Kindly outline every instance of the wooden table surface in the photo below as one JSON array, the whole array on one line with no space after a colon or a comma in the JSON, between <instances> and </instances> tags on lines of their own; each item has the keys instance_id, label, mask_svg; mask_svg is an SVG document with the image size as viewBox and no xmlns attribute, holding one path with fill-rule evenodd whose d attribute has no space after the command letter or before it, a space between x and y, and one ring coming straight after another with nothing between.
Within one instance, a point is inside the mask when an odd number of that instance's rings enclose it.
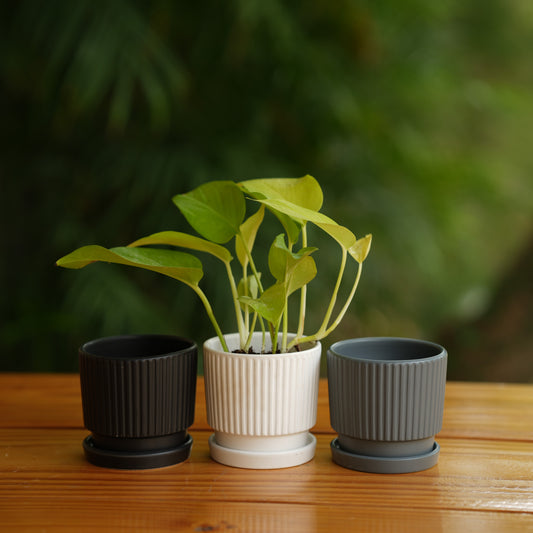
<instances>
[{"instance_id":1,"label":"wooden table surface","mask_svg":"<svg viewBox=\"0 0 533 533\"><path fill-rule=\"evenodd\" d=\"M209 458L207 439L211 432L206 422L203 379L198 381L196 421L190 432L194 440L191 458L182 464L156 470L134 471L109 470L93 466L84 460L81 442L88 432L83 429L78 375L0 374L0 531L68 531L276 532L333 532L342 531L515 532L533 531L533 385L447 383L444 425L437 439L442 447L438 466L415 474L389 475L360 473L341 468L332 462L329 445L334 435L329 423L326 380L321 380L317 423L313 431L318 441L316 457L307 464L293 468L269 471L242 470L217 464Z\"/></svg>"}]
</instances>

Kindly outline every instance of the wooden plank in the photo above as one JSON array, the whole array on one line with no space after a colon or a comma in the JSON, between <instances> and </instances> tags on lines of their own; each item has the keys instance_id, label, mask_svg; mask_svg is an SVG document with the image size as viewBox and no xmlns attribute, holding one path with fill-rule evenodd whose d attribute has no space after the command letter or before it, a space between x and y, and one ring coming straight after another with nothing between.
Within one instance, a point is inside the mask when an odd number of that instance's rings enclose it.
<instances>
[{"instance_id":1,"label":"wooden plank","mask_svg":"<svg viewBox=\"0 0 533 533\"><path fill-rule=\"evenodd\" d=\"M58 531L128 530L135 531L274 531L278 532L381 531L533 531L533 386L468 383L448 383L443 431L437 437L441 447L439 465L427 471L402 475L373 475L344 469L332 463L329 444L333 436L329 421L326 379L320 382L318 418L314 431L318 439L316 458L309 463L291 469L264 471L233 469L210 460L207 442L210 431L206 422L203 378L198 381L196 421L191 432L195 441L190 459L185 463L162 469L143 471L121 471L98 468L85 462L80 444L87 432L83 428L78 375L0 374L0 530L13 531L53 530Z\"/></svg>"},{"instance_id":2,"label":"wooden plank","mask_svg":"<svg viewBox=\"0 0 533 533\"><path fill-rule=\"evenodd\" d=\"M523 384L473 383L466 383L448 382L446 389L446 394L443 427L441 435L446 437L507 439L533 442L533 385Z\"/></svg>"},{"instance_id":3,"label":"wooden plank","mask_svg":"<svg viewBox=\"0 0 533 533\"><path fill-rule=\"evenodd\" d=\"M443 429L439 437L452 437L533 441L533 386L520 384L494 384L449 382L447 385ZM72 374L0 374L0 427L9 428L23 427L74 428L83 427L79 383L79 376ZM314 433L333 433L329 421L327 380L321 379L319 390L317 423L313 429ZM208 430L205 407L203 377L198 379L195 423L192 428Z\"/></svg>"},{"instance_id":4,"label":"wooden plank","mask_svg":"<svg viewBox=\"0 0 533 533\"><path fill-rule=\"evenodd\" d=\"M5 531L17 533L28 531L80 532L111 531L178 533L182 532L281 533L382 532L407 532L428 531L502 533L525 533L533 531L533 517L527 514L511 513L458 511L447 509L431 511L416 508L398 509L382 508L379 512L348 506L340 506L273 503L221 502L208 500L193 502L176 499L170 502L144 501L140 499L133 505L128 502L105 499L92 499L88 501L67 495L63 500L44 503L34 499L14 502L9 499L0 503L0 518Z\"/></svg>"},{"instance_id":5,"label":"wooden plank","mask_svg":"<svg viewBox=\"0 0 533 533\"><path fill-rule=\"evenodd\" d=\"M43 507L54 501L83 501L88 511L102 501L129 502L134 509L138 502L166 503L171 506L178 502L229 502L282 503L349 508L354 512L373 511L379 515L383 509L445 509L459 511L493 511L513 513L533 513L533 456L531 443L485 440L440 439L441 454L438 466L426 471L401 475L381 475L356 472L341 468L332 462L329 446L331 435L319 435L316 458L307 464L289 469L258 471L232 468L213 462L209 457L207 441L209 432L193 431L194 444L191 458L185 463L161 469L142 471L119 471L95 467L85 462L81 448L81 441L86 432L82 430L58 429L2 429L0 435L0 505L17 505L21 502L40 502Z\"/></svg>"},{"instance_id":6,"label":"wooden plank","mask_svg":"<svg viewBox=\"0 0 533 533\"><path fill-rule=\"evenodd\" d=\"M0 427L83 427L79 378L78 374L61 374L1 373L0 378Z\"/></svg>"}]
</instances>

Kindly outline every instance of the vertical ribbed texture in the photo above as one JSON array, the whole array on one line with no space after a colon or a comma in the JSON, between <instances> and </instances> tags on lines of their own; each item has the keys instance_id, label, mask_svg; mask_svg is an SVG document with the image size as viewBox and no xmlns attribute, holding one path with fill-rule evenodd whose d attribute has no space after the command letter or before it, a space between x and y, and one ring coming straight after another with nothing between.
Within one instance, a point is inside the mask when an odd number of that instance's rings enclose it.
<instances>
[{"instance_id":1,"label":"vertical ribbed texture","mask_svg":"<svg viewBox=\"0 0 533 533\"><path fill-rule=\"evenodd\" d=\"M248 436L277 436L303 432L309 430L316 423L321 346L318 342L313 348L296 353L252 355L226 353L208 347L204 344L204 368L206 388L206 403L208 423L217 431Z\"/></svg>"},{"instance_id":2,"label":"vertical ribbed texture","mask_svg":"<svg viewBox=\"0 0 533 533\"><path fill-rule=\"evenodd\" d=\"M81 351L79 355L84 422L87 429L99 434L117 437L143 437L169 435L188 428L193 423L194 417L197 358L196 349L143 359L108 358L90 355Z\"/></svg>"},{"instance_id":3,"label":"vertical ribbed texture","mask_svg":"<svg viewBox=\"0 0 533 533\"><path fill-rule=\"evenodd\" d=\"M389 441L405 441L425 438L433 436L440 431L442 424L446 374L447 355L445 351L441 356L426 360L379 363L339 357L328 351L328 377L331 425L338 433L359 439Z\"/></svg>"}]
</instances>

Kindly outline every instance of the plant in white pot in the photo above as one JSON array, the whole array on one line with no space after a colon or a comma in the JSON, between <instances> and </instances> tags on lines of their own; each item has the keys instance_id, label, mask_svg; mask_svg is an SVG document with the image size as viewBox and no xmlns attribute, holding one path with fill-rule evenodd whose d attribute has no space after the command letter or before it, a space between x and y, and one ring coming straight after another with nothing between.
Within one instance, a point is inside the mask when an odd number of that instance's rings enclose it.
<instances>
[{"instance_id":1,"label":"plant in white pot","mask_svg":"<svg viewBox=\"0 0 533 533\"><path fill-rule=\"evenodd\" d=\"M60 259L58 265L70 268L80 268L94 261L117 263L153 270L186 283L200 298L218 336L204 342L204 364L208 423L216 430L210 439L211 456L216 460L225 464L247 468L280 468L305 463L313 457L316 441L308 430L315 424L321 349L320 339L326 337L340 322L352 300L359 282L362 266L370 248L371 235L357 240L352 232L320 212L323 200L322 188L312 176L298 178L276 178L248 180L237 183L230 181L211 181L189 192L175 196L173 201L199 236L173 231L160 232L138 240L125 247L108 249L98 246L85 246ZM312 254L318 249L309 246L307 228L309 222L317 226L337 242L341 248L338 277L332 284L332 295L324 307L324 318L316 332L305 332L307 285L318 273ZM237 328L236 333L226 334L222 332L211 304L199 284L204 274L201 262L192 254L168 248L169 246L204 252L212 255L223 263L227 276ZM268 253L268 265L259 268L254 259L254 245L267 209L277 217L284 231L275 237ZM342 281L351 271L346 265L353 258L358 266L345 301L336 305ZM289 302L293 305L293 293L297 299L296 312L298 317L296 331L289 332ZM247 217L247 203L257 208ZM266 285L267 273L271 273L271 284ZM166 245L165 250L153 246ZM235 268L234 253L239 264Z\"/></svg>"}]
</instances>

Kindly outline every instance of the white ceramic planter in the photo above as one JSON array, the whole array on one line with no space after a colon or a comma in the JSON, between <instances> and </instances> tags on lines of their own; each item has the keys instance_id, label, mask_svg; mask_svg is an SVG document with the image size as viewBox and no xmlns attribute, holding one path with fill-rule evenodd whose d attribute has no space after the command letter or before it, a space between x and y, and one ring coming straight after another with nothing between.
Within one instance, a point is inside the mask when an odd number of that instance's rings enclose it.
<instances>
[{"instance_id":1,"label":"white ceramic planter","mask_svg":"<svg viewBox=\"0 0 533 533\"><path fill-rule=\"evenodd\" d=\"M316 422L321 350L319 342L302 351L282 354L241 354L222 351L219 339L215 337L205 341L203 348L207 415L208 422L215 432L209 439L211 457L218 462L235 467L258 469L270 469L290 467L305 463L313 458L316 446L316 438L308 432ZM238 348L238 333L224 336L230 351ZM253 337L252 347L259 352L261 341L261 332L256 332ZM268 339L267 349L271 349Z\"/></svg>"}]
</instances>

